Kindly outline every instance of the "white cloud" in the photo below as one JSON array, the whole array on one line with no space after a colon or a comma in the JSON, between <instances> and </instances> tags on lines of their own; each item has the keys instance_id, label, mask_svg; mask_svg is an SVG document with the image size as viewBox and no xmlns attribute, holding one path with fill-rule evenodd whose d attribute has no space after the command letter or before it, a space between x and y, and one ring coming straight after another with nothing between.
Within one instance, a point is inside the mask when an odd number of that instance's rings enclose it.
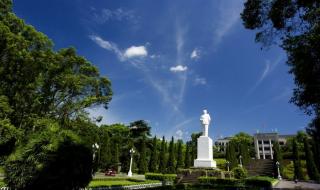
<instances>
[{"instance_id":1,"label":"white cloud","mask_svg":"<svg viewBox=\"0 0 320 190\"><path fill-rule=\"evenodd\" d=\"M119 21L130 21L137 22L137 18L138 19L133 10L126 10L122 8L114 9L116 10L106 9L102 9L101 12L97 12L95 8L93 10L92 8L94 19L97 23L102 24L108 21L114 20Z\"/></svg>"},{"instance_id":2,"label":"white cloud","mask_svg":"<svg viewBox=\"0 0 320 190\"><path fill-rule=\"evenodd\" d=\"M200 50L196 48L195 48L190 55L190 58L196 60L200 58Z\"/></svg>"},{"instance_id":3,"label":"white cloud","mask_svg":"<svg viewBox=\"0 0 320 190\"><path fill-rule=\"evenodd\" d=\"M99 36L95 35L90 35L89 38L93 41L99 46L102 48L115 53L122 62L124 59L123 53L122 52L117 46L117 45L109 41L103 39Z\"/></svg>"},{"instance_id":4,"label":"white cloud","mask_svg":"<svg viewBox=\"0 0 320 190\"><path fill-rule=\"evenodd\" d=\"M178 65L174 67L170 67L170 71L175 72L175 73L178 72L182 72L187 71L188 68L186 67L188 66Z\"/></svg>"},{"instance_id":5,"label":"white cloud","mask_svg":"<svg viewBox=\"0 0 320 190\"><path fill-rule=\"evenodd\" d=\"M116 54L120 61L124 61L129 59L136 58L146 57L148 54L148 52L145 46L132 46L128 48L123 52L122 50L118 48L116 44L109 41L103 39L99 36L95 35L90 35L89 38L93 41L99 46L104 49L114 52Z\"/></svg>"},{"instance_id":6,"label":"white cloud","mask_svg":"<svg viewBox=\"0 0 320 190\"><path fill-rule=\"evenodd\" d=\"M194 85L206 85L207 83L206 79L201 77L196 77L194 80Z\"/></svg>"},{"instance_id":7,"label":"white cloud","mask_svg":"<svg viewBox=\"0 0 320 190\"><path fill-rule=\"evenodd\" d=\"M219 44L226 35L230 32L233 27L240 19L240 13L242 9L243 11L243 1L241 0L230 0L226 1L224 0L223 2L222 0L218 10L219 14L218 18L218 22L214 23L214 41L215 45Z\"/></svg>"},{"instance_id":8,"label":"white cloud","mask_svg":"<svg viewBox=\"0 0 320 190\"><path fill-rule=\"evenodd\" d=\"M140 57L144 57L148 55L148 54L147 50L145 46L131 46L130 48L126 49L125 53L124 54L125 57L128 58Z\"/></svg>"},{"instance_id":9,"label":"white cloud","mask_svg":"<svg viewBox=\"0 0 320 190\"><path fill-rule=\"evenodd\" d=\"M184 132L181 130L177 130L174 137L176 139L183 139Z\"/></svg>"}]
</instances>

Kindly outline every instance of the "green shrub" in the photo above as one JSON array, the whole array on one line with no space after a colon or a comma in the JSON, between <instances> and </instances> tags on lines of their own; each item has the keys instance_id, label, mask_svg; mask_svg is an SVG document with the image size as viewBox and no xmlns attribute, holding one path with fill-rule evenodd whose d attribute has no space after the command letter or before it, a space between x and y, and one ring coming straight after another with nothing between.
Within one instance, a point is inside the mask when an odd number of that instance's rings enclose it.
<instances>
[{"instance_id":1,"label":"green shrub","mask_svg":"<svg viewBox=\"0 0 320 190\"><path fill-rule=\"evenodd\" d=\"M224 179L212 177L199 177L198 180L200 183L205 184L210 184L217 187L242 187L243 185L242 181L238 179Z\"/></svg>"},{"instance_id":2,"label":"green shrub","mask_svg":"<svg viewBox=\"0 0 320 190\"><path fill-rule=\"evenodd\" d=\"M176 179L177 175L175 174L169 174L153 173L146 173L145 176L146 179L152 180L167 181L174 181Z\"/></svg>"},{"instance_id":3,"label":"green shrub","mask_svg":"<svg viewBox=\"0 0 320 190\"><path fill-rule=\"evenodd\" d=\"M232 169L233 174L234 172L234 177L237 179L243 179L247 177L247 173L246 169L245 169L242 167L239 166Z\"/></svg>"},{"instance_id":4,"label":"green shrub","mask_svg":"<svg viewBox=\"0 0 320 190\"><path fill-rule=\"evenodd\" d=\"M254 177L245 179L245 185L248 187L258 187L263 188L272 189L272 184L275 179L271 178L272 177L256 176L258 177Z\"/></svg>"}]
</instances>

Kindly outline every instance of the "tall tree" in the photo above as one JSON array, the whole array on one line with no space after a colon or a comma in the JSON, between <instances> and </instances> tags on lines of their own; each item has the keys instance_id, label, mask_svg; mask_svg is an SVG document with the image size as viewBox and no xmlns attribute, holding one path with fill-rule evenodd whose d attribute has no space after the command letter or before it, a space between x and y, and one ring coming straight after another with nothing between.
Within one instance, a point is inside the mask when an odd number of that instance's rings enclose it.
<instances>
[{"instance_id":1,"label":"tall tree","mask_svg":"<svg viewBox=\"0 0 320 190\"><path fill-rule=\"evenodd\" d=\"M167 160L166 156L167 152L167 148L166 145L167 147L164 135L161 143L160 155L159 158L160 161L159 166L158 170L159 168L159 172L164 173L166 173Z\"/></svg>"},{"instance_id":2,"label":"tall tree","mask_svg":"<svg viewBox=\"0 0 320 190\"><path fill-rule=\"evenodd\" d=\"M273 144L273 157L274 173L277 174L278 172L278 168L277 163L278 161L280 165L279 168L281 173L283 168L282 164L282 160L283 160L280 147L278 141L275 141Z\"/></svg>"},{"instance_id":3,"label":"tall tree","mask_svg":"<svg viewBox=\"0 0 320 190\"><path fill-rule=\"evenodd\" d=\"M188 141L186 144L186 147L184 159L184 167L187 168L188 168L193 165L191 163L190 150L190 145L191 147L190 143L192 142Z\"/></svg>"},{"instance_id":4,"label":"tall tree","mask_svg":"<svg viewBox=\"0 0 320 190\"><path fill-rule=\"evenodd\" d=\"M175 160L175 156L174 141L174 137L172 137L172 138L169 145L169 155L167 163L167 173L175 173L175 168L176 170L175 165L176 161Z\"/></svg>"},{"instance_id":5,"label":"tall tree","mask_svg":"<svg viewBox=\"0 0 320 190\"><path fill-rule=\"evenodd\" d=\"M147 172L147 164L146 149L146 145L145 140L144 138L141 144L141 149L139 158L139 162L138 167L140 175L141 174L143 174Z\"/></svg>"},{"instance_id":6,"label":"tall tree","mask_svg":"<svg viewBox=\"0 0 320 190\"><path fill-rule=\"evenodd\" d=\"M236 155L235 147L234 143L230 141L227 146L226 151L226 160L230 162L230 169L234 168L234 167L238 166L238 161Z\"/></svg>"},{"instance_id":7,"label":"tall tree","mask_svg":"<svg viewBox=\"0 0 320 190\"><path fill-rule=\"evenodd\" d=\"M182 145L183 147L183 142L182 140L178 140L177 145L177 149L176 153L177 152L176 156L177 160L176 169L181 168L185 167L184 166L183 155L183 149Z\"/></svg>"},{"instance_id":8,"label":"tall tree","mask_svg":"<svg viewBox=\"0 0 320 190\"><path fill-rule=\"evenodd\" d=\"M294 138L292 147L293 153L294 170L294 178L300 180L304 179L303 178L302 172L301 163L299 152L297 140L295 139Z\"/></svg>"},{"instance_id":9,"label":"tall tree","mask_svg":"<svg viewBox=\"0 0 320 190\"><path fill-rule=\"evenodd\" d=\"M151 172L155 172L157 171L158 155L157 144L157 140L156 135L153 139L152 148L152 150L149 163L149 171Z\"/></svg>"},{"instance_id":10,"label":"tall tree","mask_svg":"<svg viewBox=\"0 0 320 190\"><path fill-rule=\"evenodd\" d=\"M249 146L247 144L243 143L241 144L240 145L239 157L241 154L242 159L242 163L243 165L247 165L250 161Z\"/></svg>"},{"instance_id":11,"label":"tall tree","mask_svg":"<svg viewBox=\"0 0 320 190\"><path fill-rule=\"evenodd\" d=\"M320 66L320 15L320 2L317 0L248 0L244 3L245 7L241 15L245 28L258 31L256 35L256 41L268 46L273 43L277 43L286 51L288 59L287 62L290 68L290 73L294 74L295 87L291 101L308 114L315 116L308 128L308 132L316 142L320 142ZM320 152L320 145L315 146L314 153ZM320 164L320 158L318 154L317 164L318 168Z\"/></svg>"},{"instance_id":12,"label":"tall tree","mask_svg":"<svg viewBox=\"0 0 320 190\"><path fill-rule=\"evenodd\" d=\"M320 181L320 177L319 172L315 164L309 143L308 137L305 137L304 140L304 147L306 159L307 171L309 178L313 180Z\"/></svg>"}]
</instances>

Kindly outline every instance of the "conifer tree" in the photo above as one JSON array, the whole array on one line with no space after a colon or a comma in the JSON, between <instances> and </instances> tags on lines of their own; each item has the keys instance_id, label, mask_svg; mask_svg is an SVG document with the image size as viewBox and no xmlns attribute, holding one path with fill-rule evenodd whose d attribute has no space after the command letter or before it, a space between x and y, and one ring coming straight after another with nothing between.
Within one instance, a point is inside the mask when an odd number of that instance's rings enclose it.
<instances>
[{"instance_id":1,"label":"conifer tree","mask_svg":"<svg viewBox=\"0 0 320 190\"><path fill-rule=\"evenodd\" d=\"M299 153L297 141L295 138L293 141L293 153L294 169L294 179L298 179L299 180L303 179L301 164Z\"/></svg>"},{"instance_id":2,"label":"conifer tree","mask_svg":"<svg viewBox=\"0 0 320 190\"><path fill-rule=\"evenodd\" d=\"M227 146L226 151L226 160L230 162L230 169L231 169L237 166L238 165L238 161L236 157L235 147L234 143L233 143L230 141Z\"/></svg>"},{"instance_id":3,"label":"conifer tree","mask_svg":"<svg viewBox=\"0 0 320 190\"><path fill-rule=\"evenodd\" d=\"M177 157L176 155L177 160L176 169L181 168L185 167L184 166L183 159L183 152L182 148L183 142L182 140L178 140L177 145Z\"/></svg>"},{"instance_id":4,"label":"conifer tree","mask_svg":"<svg viewBox=\"0 0 320 190\"><path fill-rule=\"evenodd\" d=\"M174 142L174 138L172 137L169 147L169 155L167 165L167 173L175 173L175 157Z\"/></svg>"},{"instance_id":5,"label":"conifer tree","mask_svg":"<svg viewBox=\"0 0 320 190\"><path fill-rule=\"evenodd\" d=\"M166 159L166 143L164 135L161 143L161 148L159 157L160 161L158 171L162 173L165 173L166 171L167 162Z\"/></svg>"},{"instance_id":6,"label":"conifer tree","mask_svg":"<svg viewBox=\"0 0 320 190\"><path fill-rule=\"evenodd\" d=\"M187 142L186 145L186 149L185 153L184 164L185 168L189 168L191 166L190 161L191 163L190 159L191 161L190 156L190 142Z\"/></svg>"},{"instance_id":7,"label":"conifer tree","mask_svg":"<svg viewBox=\"0 0 320 190\"><path fill-rule=\"evenodd\" d=\"M283 169L281 162L282 164L282 160L283 160L280 148L278 141L275 141L273 144L273 160L274 170L274 174L277 174L278 176L278 167L276 163L279 162L280 164L279 168L280 170L280 174L282 171L282 167Z\"/></svg>"},{"instance_id":8,"label":"conifer tree","mask_svg":"<svg viewBox=\"0 0 320 190\"><path fill-rule=\"evenodd\" d=\"M157 140L156 135L153 140L152 146L152 150L150 159L149 164L149 171L151 172L155 172L157 171L158 155L157 144Z\"/></svg>"},{"instance_id":9,"label":"conifer tree","mask_svg":"<svg viewBox=\"0 0 320 190\"><path fill-rule=\"evenodd\" d=\"M247 165L249 163L250 159L249 151L248 148L249 150L248 144L244 143L243 142L240 146L240 152L239 152L242 157L242 163L243 165Z\"/></svg>"},{"instance_id":10,"label":"conifer tree","mask_svg":"<svg viewBox=\"0 0 320 190\"><path fill-rule=\"evenodd\" d=\"M320 180L319 172L315 164L309 143L308 139L306 136L304 139L304 147L306 159L307 168L307 172L310 179L318 181Z\"/></svg>"},{"instance_id":11,"label":"conifer tree","mask_svg":"<svg viewBox=\"0 0 320 190\"><path fill-rule=\"evenodd\" d=\"M145 138L143 138L141 144L141 148L139 160L139 173L142 174L146 173L147 171L147 164L146 153L146 149Z\"/></svg>"}]
</instances>

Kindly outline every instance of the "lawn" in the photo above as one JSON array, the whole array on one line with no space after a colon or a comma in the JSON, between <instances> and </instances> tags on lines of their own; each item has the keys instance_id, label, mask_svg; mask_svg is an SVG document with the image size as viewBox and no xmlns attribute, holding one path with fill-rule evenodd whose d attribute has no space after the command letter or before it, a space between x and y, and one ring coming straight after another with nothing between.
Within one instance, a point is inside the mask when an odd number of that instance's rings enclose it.
<instances>
[{"instance_id":1,"label":"lawn","mask_svg":"<svg viewBox=\"0 0 320 190\"><path fill-rule=\"evenodd\" d=\"M95 187L118 186L125 186L132 185L145 184L154 183L158 183L161 181L155 180L151 180L137 181L129 179L123 178L125 179L110 180L106 179L100 180L92 180L89 185L89 187Z\"/></svg>"}]
</instances>

